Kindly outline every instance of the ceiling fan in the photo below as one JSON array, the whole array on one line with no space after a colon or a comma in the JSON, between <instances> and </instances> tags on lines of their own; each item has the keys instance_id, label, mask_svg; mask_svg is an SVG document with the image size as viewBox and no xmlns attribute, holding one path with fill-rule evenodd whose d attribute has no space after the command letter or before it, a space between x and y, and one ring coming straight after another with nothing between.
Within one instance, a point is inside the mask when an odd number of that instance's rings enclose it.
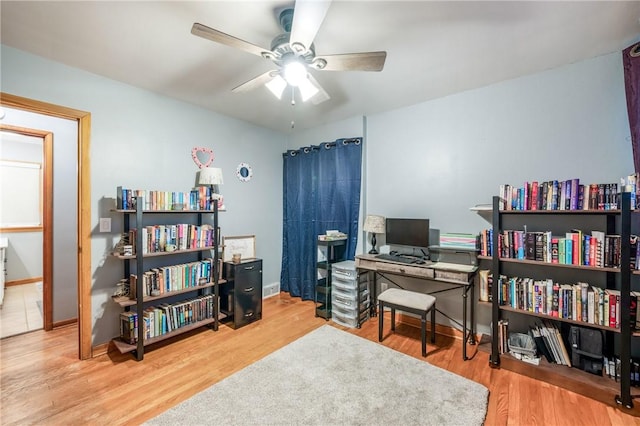
<instances>
[{"instance_id":1,"label":"ceiling fan","mask_svg":"<svg viewBox=\"0 0 640 426\"><path fill-rule=\"evenodd\" d=\"M382 71L386 57L386 51L323 55L316 55L313 40L323 21L332 0L296 0L295 9L284 9L279 15L279 22L284 32L274 38L269 49L258 46L199 23L193 23L191 34L232 47L237 48L272 61L277 69L268 71L232 89L233 92L246 92L264 85L280 100L287 86L298 87L303 102L309 100L316 105L329 99L329 95L320 85L309 71L313 70L324 71Z\"/></svg>"}]
</instances>

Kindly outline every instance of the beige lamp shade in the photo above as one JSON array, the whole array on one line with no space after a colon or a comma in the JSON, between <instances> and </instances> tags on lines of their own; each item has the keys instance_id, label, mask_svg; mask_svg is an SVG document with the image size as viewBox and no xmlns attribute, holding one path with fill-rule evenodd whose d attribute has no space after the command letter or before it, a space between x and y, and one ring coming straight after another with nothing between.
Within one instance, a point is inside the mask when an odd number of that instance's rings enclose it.
<instances>
[{"instance_id":1,"label":"beige lamp shade","mask_svg":"<svg viewBox=\"0 0 640 426\"><path fill-rule=\"evenodd\" d=\"M200 169L198 179L198 185L219 185L223 184L223 174L221 168L215 168L208 167Z\"/></svg>"},{"instance_id":2,"label":"beige lamp shade","mask_svg":"<svg viewBox=\"0 0 640 426\"><path fill-rule=\"evenodd\" d=\"M376 234L380 234L385 233L385 219L383 216L375 215L367 215L364 223L363 230L369 232Z\"/></svg>"}]
</instances>

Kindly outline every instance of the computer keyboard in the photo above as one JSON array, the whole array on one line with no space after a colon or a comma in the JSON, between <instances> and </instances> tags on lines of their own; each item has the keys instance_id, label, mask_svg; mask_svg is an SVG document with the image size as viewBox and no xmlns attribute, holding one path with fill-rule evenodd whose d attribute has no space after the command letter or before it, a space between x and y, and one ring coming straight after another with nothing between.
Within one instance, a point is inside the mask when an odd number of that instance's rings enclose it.
<instances>
[{"instance_id":1,"label":"computer keyboard","mask_svg":"<svg viewBox=\"0 0 640 426\"><path fill-rule=\"evenodd\" d=\"M379 259L393 261L395 262L411 264L420 262L420 259L416 258L407 257L398 255L384 254L381 254L374 256Z\"/></svg>"}]
</instances>

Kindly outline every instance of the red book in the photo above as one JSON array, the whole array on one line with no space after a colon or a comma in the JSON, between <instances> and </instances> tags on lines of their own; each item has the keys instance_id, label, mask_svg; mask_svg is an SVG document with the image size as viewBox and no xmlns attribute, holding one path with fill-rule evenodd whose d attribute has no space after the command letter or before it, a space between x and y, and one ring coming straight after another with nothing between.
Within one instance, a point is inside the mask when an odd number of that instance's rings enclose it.
<instances>
[{"instance_id":1,"label":"red book","mask_svg":"<svg viewBox=\"0 0 640 426\"><path fill-rule=\"evenodd\" d=\"M616 305L616 295L614 294L609 294L609 326L613 328L616 328L616 316L617 312Z\"/></svg>"},{"instance_id":2,"label":"red book","mask_svg":"<svg viewBox=\"0 0 640 426\"><path fill-rule=\"evenodd\" d=\"M539 185L537 181L533 181L531 184L531 188L530 201L531 210L538 210L539 189Z\"/></svg>"}]
</instances>

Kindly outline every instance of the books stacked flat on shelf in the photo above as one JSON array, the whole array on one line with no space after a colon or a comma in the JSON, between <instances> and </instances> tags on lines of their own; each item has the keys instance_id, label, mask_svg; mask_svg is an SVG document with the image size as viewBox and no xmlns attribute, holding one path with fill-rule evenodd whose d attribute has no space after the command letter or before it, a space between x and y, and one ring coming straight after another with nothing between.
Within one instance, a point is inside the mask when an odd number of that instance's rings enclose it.
<instances>
[{"instance_id":1,"label":"books stacked flat on shelf","mask_svg":"<svg viewBox=\"0 0 640 426\"><path fill-rule=\"evenodd\" d=\"M318 235L318 240L321 241L331 241L346 240L347 238L347 234L337 231L327 231L326 234L322 235Z\"/></svg>"},{"instance_id":2,"label":"books stacked flat on shelf","mask_svg":"<svg viewBox=\"0 0 640 426\"><path fill-rule=\"evenodd\" d=\"M439 239L439 246L447 248L476 249L477 243L477 235L473 234L463 233L441 233Z\"/></svg>"}]
</instances>

